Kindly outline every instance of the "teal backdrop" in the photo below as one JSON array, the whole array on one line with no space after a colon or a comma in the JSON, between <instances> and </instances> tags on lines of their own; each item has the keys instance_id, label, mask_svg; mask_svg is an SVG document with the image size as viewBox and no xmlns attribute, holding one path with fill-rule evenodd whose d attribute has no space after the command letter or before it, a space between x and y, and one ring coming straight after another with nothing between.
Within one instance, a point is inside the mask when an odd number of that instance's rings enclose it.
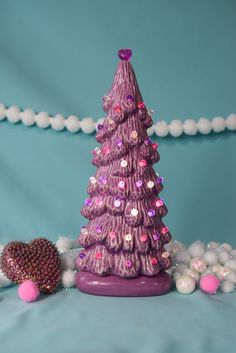
<instances>
[{"instance_id":1,"label":"teal backdrop","mask_svg":"<svg viewBox=\"0 0 236 353\"><path fill-rule=\"evenodd\" d=\"M133 51L132 61L146 105L155 110L155 120L165 120L221 116L236 112L236 47L235 43L236 29L236 2L232 0L169 1L159 0L135 1L131 0L109 1L74 0L64 1L0 1L0 101L8 106L17 105L23 109L29 107L37 111L47 111L51 114L61 113L66 116L74 114L82 118L88 116L96 118L102 117L101 97L110 87L118 60L117 49L129 46ZM91 163L91 152L96 144L94 135L89 136L82 133L73 135L67 132L56 132L49 129L43 131L36 127L28 128L20 124L12 125L6 121L0 123L0 242L6 242L12 239L28 240L40 234L54 240L62 233L75 238L86 221L79 213L87 193L88 178L96 172ZM196 239L226 241L236 244L235 236L236 222L235 214L236 204L236 166L235 159L236 141L235 134L226 132L218 135L159 139L159 149L162 160L154 167L164 178L164 190L161 195L169 208L169 213L165 220L175 239L188 243Z\"/></svg>"}]
</instances>

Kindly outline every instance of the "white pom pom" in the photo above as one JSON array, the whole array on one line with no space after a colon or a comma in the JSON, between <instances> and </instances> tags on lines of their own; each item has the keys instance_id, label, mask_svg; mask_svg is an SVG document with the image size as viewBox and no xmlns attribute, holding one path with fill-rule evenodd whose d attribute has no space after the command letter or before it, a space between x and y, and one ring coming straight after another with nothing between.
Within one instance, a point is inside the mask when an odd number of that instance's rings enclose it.
<instances>
[{"instance_id":1,"label":"white pom pom","mask_svg":"<svg viewBox=\"0 0 236 353\"><path fill-rule=\"evenodd\" d=\"M96 131L98 131L98 125L103 125L103 124L105 120L105 118L103 117L101 118L100 118L96 121L95 126Z\"/></svg>"},{"instance_id":2,"label":"white pom pom","mask_svg":"<svg viewBox=\"0 0 236 353\"><path fill-rule=\"evenodd\" d=\"M49 120L52 128L57 131L62 131L65 127L65 120L63 116L59 114L56 114L54 118L50 118Z\"/></svg>"},{"instance_id":3,"label":"white pom pom","mask_svg":"<svg viewBox=\"0 0 236 353\"><path fill-rule=\"evenodd\" d=\"M5 275L1 270L0 268L0 288L4 288L10 286L12 283L12 281L5 276Z\"/></svg>"},{"instance_id":4,"label":"white pom pom","mask_svg":"<svg viewBox=\"0 0 236 353\"><path fill-rule=\"evenodd\" d=\"M42 128L46 128L50 125L49 116L47 112L41 112L35 116L36 123L38 127Z\"/></svg>"},{"instance_id":5,"label":"white pom pom","mask_svg":"<svg viewBox=\"0 0 236 353\"><path fill-rule=\"evenodd\" d=\"M75 284L75 273L74 271L69 269L69 270L64 271L62 275L62 283L65 288L70 288L74 286Z\"/></svg>"},{"instance_id":6,"label":"white pom pom","mask_svg":"<svg viewBox=\"0 0 236 353\"><path fill-rule=\"evenodd\" d=\"M207 264L211 266L212 265L216 264L218 260L218 258L214 251L206 251L204 255L204 259L206 260Z\"/></svg>"},{"instance_id":7,"label":"white pom pom","mask_svg":"<svg viewBox=\"0 0 236 353\"><path fill-rule=\"evenodd\" d=\"M147 132L148 136L152 136L154 133L154 129L155 131L154 125L153 125L147 129Z\"/></svg>"},{"instance_id":8,"label":"white pom pom","mask_svg":"<svg viewBox=\"0 0 236 353\"><path fill-rule=\"evenodd\" d=\"M226 120L226 126L228 130L232 131L236 130L236 114L232 114L228 116Z\"/></svg>"},{"instance_id":9,"label":"white pom pom","mask_svg":"<svg viewBox=\"0 0 236 353\"><path fill-rule=\"evenodd\" d=\"M222 292L226 293L230 293L234 291L234 284L231 282L227 280L228 281L225 281L222 283L220 289L221 287Z\"/></svg>"},{"instance_id":10,"label":"white pom pom","mask_svg":"<svg viewBox=\"0 0 236 353\"><path fill-rule=\"evenodd\" d=\"M0 104L0 120L4 120L6 117L5 107L1 102Z\"/></svg>"},{"instance_id":11,"label":"white pom pom","mask_svg":"<svg viewBox=\"0 0 236 353\"><path fill-rule=\"evenodd\" d=\"M231 254L231 256L236 257L236 249L232 249Z\"/></svg>"},{"instance_id":12,"label":"white pom pom","mask_svg":"<svg viewBox=\"0 0 236 353\"><path fill-rule=\"evenodd\" d=\"M69 250L73 248L73 240L67 237L63 236L59 236L58 240L56 242L56 246L58 250L58 251L63 252L69 251Z\"/></svg>"},{"instance_id":13,"label":"white pom pom","mask_svg":"<svg viewBox=\"0 0 236 353\"><path fill-rule=\"evenodd\" d=\"M167 136L169 132L169 128L166 122L164 121L161 121L157 122L154 126L154 130L157 136L163 137Z\"/></svg>"},{"instance_id":14,"label":"white pom pom","mask_svg":"<svg viewBox=\"0 0 236 353\"><path fill-rule=\"evenodd\" d=\"M78 132L80 128L80 124L79 119L75 116L69 116L65 121L65 125L67 129L69 132L74 133Z\"/></svg>"},{"instance_id":15,"label":"white pom pom","mask_svg":"<svg viewBox=\"0 0 236 353\"><path fill-rule=\"evenodd\" d=\"M189 264L191 260L191 257L188 251L186 250L180 250L182 251L178 251L175 256L175 263L182 263Z\"/></svg>"},{"instance_id":16,"label":"white pom pom","mask_svg":"<svg viewBox=\"0 0 236 353\"><path fill-rule=\"evenodd\" d=\"M2 252L4 248L4 245L2 244L0 244L0 258L2 253Z\"/></svg>"},{"instance_id":17,"label":"white pom pom","mask_svg":"<svg viewBox=\"0 0 236 353\"><path fill-rule=\"evenodd\" d=\"M231 259L227 260L224 264L225 266L234 271L236 271L236 260L234 259Z\"/></svg>"},{"instance_id":18,"label":"white pom pom","mask_svg":"<svg viewBox=\"0 0 236 353\"><path fill-rule=\"evenodd\" d=\"M169 130L170 134L174 137L178 137L182 135L183 133L183 125L181 121L179 120L173 120L169 125Z\"/></svg>"},{"instance_id":19,"label":"white pom pom","mask_svg":"<svg viewBox=\"0 0 236 353\"><path fill-rule=\"evenodd\" d=\"M222 117L217 117L213 118L211 122L213 131L217 133L224 131L226 127L226 123L224 118Z\"/></svg>"},{"instance_id":20,"label":"white pom pom","mask_svg":"<svg viewBox=\"0 0 236 353\"><path fill-rule=\"evenodd\" d=\"M232 246L230 244L226 243L222 243L221 246L224 250L230 253L232 250Z\"/></svg>"},{"instance_id":21,"label":"white pom pom","mask_svg":"<svg viewBox=\"0 0 236 353\"><path fill-rule=\"evenodd\" d=\"M228 274L227 279L227 280L233 283L234 284L236 284L236 273L233 271L232 271Z\"/></svg>"},{"instance_id":22,"label":"white pom pom","mask_svg":"<svg viewBox=\"0 0 236 353\"><path fill-rule=\"evenodd\" d=\"M95 127L95 126L94 122L92 118L88 117L89 118L85 118L80 122L81 130L86 134L90 134L94 131Z\"/></svg>"},{"instance_id":23,"label":"white pom pom","mask_svg":"<svg viewBox=\"0 0 236 353\"><path fill-rule=\"evenodd\" d=\"M203 256L205 251L204 249L204 245L201 241L197 241L193 243L189 246L188 250L191 256L194 257L201 257Z\"/></svg>"},{"instance_id":24,"label":"white pom pom","mask_svg":"<svg viewBox=\"0 0 236 353\"><path fill-rule=\"evenodd\" d=\"M210 121L206 118L200 118L197 123L197 127L199 132L202 134L209 134L212 129L212 126Z\"/></svg>"},{"instance_id":25,"label":"white pom pom","mask_svg":"<svg viewBox=\"0 0 236 353\"><path fill-rule=\"evenodd\" d=\"M35 121L35 115L34 111L28 108L26 109L22 112L21 112L20 116L23 124L26 126L30 126L34 125Z\"/></svg>"},{"instance_id":26,"label":"white pom pom","mask_svg":"<svg viewBox=\"0 0 236 353\"><path fill-rule=\"evenodd\" d=\"M227 260L228 260L230 256L229 253L223 250L224 251L219 252L218 255L218 259L221 264L225 264Z\"/></svg>"},{"instance_id":27,"label":"white pom pom","mask_svg":"<svg viewBox=\"0 0 236 353\"><path fill-rule=\"evenodd\" d=\"M13 106L9 108L6 111L6 116L9 122L14 123L16 123L20 121L20 111L18 107L17 106Z\"/></svg>"},{"instance_id":28,"label":"white pom pom","mask_svg":"<svg viewBox=\"0 0 236 353\"><path fill-rule=\"evenodd\" d=\"M197 125L195 121L191 119L188 119L184 121L183 127L185 134L193 136L194 135L197 133Z\"/></svg>"}]
</instances>

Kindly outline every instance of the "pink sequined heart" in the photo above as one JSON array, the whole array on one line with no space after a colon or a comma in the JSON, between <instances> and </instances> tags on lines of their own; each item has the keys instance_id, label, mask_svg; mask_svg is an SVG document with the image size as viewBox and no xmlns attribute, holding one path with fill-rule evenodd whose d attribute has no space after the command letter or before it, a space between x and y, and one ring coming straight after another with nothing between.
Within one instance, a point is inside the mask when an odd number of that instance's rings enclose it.
<instances>
[{"instance_id":1,"label":"pink sequined heart","mask_svg":"<svg viewBox=\"0 0 236 353\"><path fill-rule=\"evenodd\" d=\"M2 269L6 276L14 282L19 284L27 280L33 280L38 285L39 289L47 294L52 293L60 283L62 274L62 268L61 259L57 249L53 243L45 238L37 238L28 243L13 241L6 245L2 253L1 262Z\"/></svg>"},{"instance_id":2,"label":"pink sequined heart","mask_svg":"<svg viewBox=\"0 0 236 353\"><path fill-rule=\"evenodd\" d=\"M121 49L118 51L118 55L121 60L125 60L128 61L132 55L132 50L128 48L126 49Z\"/></svg>"}]
</instances>

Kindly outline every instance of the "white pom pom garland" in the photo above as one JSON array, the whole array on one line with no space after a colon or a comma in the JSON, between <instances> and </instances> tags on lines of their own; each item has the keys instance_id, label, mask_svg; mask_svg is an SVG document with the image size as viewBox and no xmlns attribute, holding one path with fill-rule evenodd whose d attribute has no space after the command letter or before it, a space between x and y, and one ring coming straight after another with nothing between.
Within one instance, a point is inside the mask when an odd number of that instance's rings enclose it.
<instances>
[{"instance_id":1,"label":"white pom pom garland","mask_svg":"<svg viewBox=\"0 0 236 353\"><path fill-rule=\"evenodd\" d=\"M32 109L28 108L21 112L17 106L6 108L4 104L0 102L0 121L4 120L6 117L9 122L14 123L22 122L26 126L31 126L35 124L40 128L44 129L50 127L57 131L63 131L66 127L66 130L72 133L76 133L80 130L86 134L90 134L97 130L98 124L102 124L105 118L101 118L96 121L92 118L89 117L79 120L76 116L72 115L65 119L62 114L57 114L53 117L46 112L41 112L36 115ZM197 121L190 119L186 119L185 121L177 120L172 120L169 124L165 121L159 121L153 124L147 131L149 136L155 134L160 137L165 137L169 135L176 138L185 134L190 136L194 136L198 133L206 135L212 131L216 133L223 132L226 128L230 131L236 131L236 114L231 114L226 118L220 117L216 117L211 120L205 118L201 118ZM153 111L149 111L151 115L153 115Z\"/></svg>"},{"instance_id":2,"label":"white pom pom garland","mask_svg":"<svg viewBox=\"0 0 236 353\"><path fill-rule=\"evenodd\" d=\"M65 271L64 271L62 275L62 285L66 288L72 288L75 284L75 278L76 272L70 269Z\"/></svg>"}]
</instances>

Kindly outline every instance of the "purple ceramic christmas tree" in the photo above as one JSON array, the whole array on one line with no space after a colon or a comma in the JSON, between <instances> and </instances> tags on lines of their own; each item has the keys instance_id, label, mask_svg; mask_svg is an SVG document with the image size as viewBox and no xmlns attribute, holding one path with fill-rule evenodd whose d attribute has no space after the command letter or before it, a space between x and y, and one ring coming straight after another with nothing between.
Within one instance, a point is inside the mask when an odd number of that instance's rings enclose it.
<instances>
[{"instance_id":1,"label":"purple ceramic christmas tree","mask_svg":"<svg viewBox=\"0 0 236 353\"><path fill-rule=\"evenodd\" d=\"M163 246L171 240L171 234L162 221L167 212L167 208L159 197L159 193L163 189L162 180L154 171L153 166L159 159L159 155L157 151L157 143L152 143L147 134L147 130L152 124L152 118L143 101L132 66L129 60L132 54L130 49L119 50L120 60L110 92L103 97L103 108L107 115L103 125L99 125L96 137L101 146L95 148L93 162L97 169L96 175L90 178L88 189L89 198L85 202L82 213L89 221L86 227L82 228L78 241L84 248L80 253L76 263L79 270L77 277L77 285L80 290L88 293L100 295L139 296L164 294L170 290L171 280L165 270L171 266L171 259L169 254Z\"/></svg>"}]
</instances>

